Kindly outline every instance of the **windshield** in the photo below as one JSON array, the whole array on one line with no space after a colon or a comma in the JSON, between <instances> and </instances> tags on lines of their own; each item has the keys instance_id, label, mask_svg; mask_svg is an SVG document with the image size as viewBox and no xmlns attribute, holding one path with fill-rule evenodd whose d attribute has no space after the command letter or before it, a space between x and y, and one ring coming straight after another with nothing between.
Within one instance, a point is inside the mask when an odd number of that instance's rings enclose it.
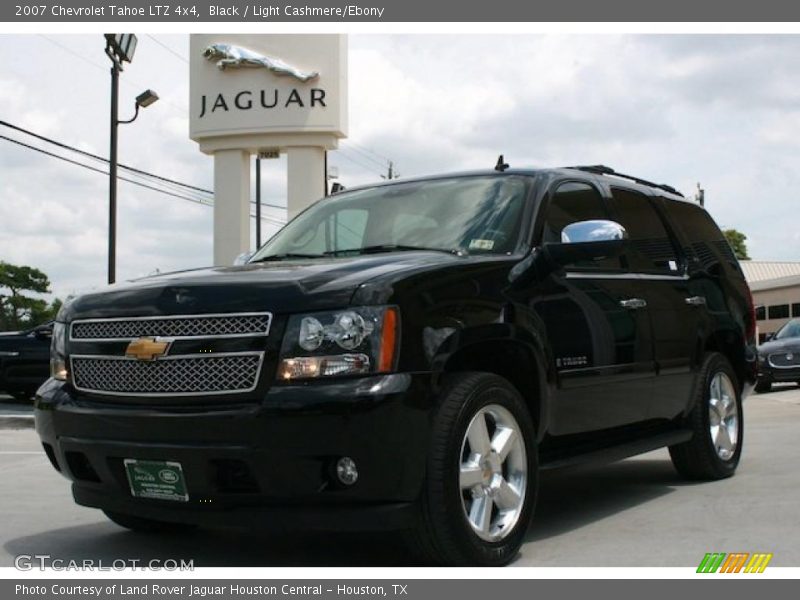
<instances>
[{"instance_id":1,"label":"windshield","mask_svg":"<svg viewBox=\"0 0 800 600\"><path fill-rule=\"evenodd\" d=\"M793 338L800 337L800 319L797 319L790 321L786 324L778 331L774 337L774 339L780 339Z\"/></svg>"},{"instance_id":2,"label":"windshield","mask_svg":"<svg viewBox=\"0 0 800 600\"><path fill-rule=\"evenodd\" d=\"M528 187L529 177L507 176L465 177L394 184L338 194L321 201L300 215L279 232L254 255L250 262L283 258L329 256L420 249L458 253L510 253L515 249L521 226L523 208Z\"/></svg>"}]
</instances>

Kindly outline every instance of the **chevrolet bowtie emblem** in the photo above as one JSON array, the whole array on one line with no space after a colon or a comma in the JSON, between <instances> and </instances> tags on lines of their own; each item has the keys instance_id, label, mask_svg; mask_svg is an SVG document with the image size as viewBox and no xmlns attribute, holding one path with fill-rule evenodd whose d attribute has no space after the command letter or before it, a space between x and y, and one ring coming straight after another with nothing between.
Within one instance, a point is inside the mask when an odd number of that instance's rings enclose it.
<instances>
[{"instance_id":1,"label":"chevrolet bowtie emblem","mask_svg":"<svg viewBox=\"0 0 800 600\"><path fill-rule=\"evenodd\" d=\"M126 357L146 361L152 361L167 354L171 344L171 340L153 337L143 337L131 341L127 347L125 353Z\"/></svg>"}]
</instances>

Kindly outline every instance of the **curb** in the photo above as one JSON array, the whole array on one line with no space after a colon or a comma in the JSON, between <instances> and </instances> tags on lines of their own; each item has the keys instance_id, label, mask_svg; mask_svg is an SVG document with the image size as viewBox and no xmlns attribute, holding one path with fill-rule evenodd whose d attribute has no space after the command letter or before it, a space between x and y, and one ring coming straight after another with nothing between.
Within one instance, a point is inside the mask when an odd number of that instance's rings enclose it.
<instances>
[{"instance_id":1,"label":"curb","mask_svg":"<svg viewBox=\"0 0 800 600\"><path fill-rule=\"evenodd\" d=\"M14 430L25 429L34 429L34 415L2 415L0 418L0 429L10 429Z\"/></svg>"}]
</instances>

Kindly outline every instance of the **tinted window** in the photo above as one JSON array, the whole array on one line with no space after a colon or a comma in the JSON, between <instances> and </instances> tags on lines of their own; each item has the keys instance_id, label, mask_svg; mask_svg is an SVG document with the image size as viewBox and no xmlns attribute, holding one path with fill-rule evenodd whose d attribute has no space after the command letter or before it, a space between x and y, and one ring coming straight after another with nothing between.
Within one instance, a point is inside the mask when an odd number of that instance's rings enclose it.
<instances>
[{"instance_id":1,"label":"tinted window","mask_svg":"<svg viewBox=\"0 0 800 600\"><path fill-rule=\"evenodd\" d=\"M708 213L699 205L684 201L665 199L663 205L673 224L680 229L689 244L684 249L687 255L694 255L703 268L709 269L719 264L721 258L735 265L736 260L729 245L721 231Z\"/></svg>"},{"instance_id":2,"label":"tinted window","mask_svg":"<svg viewBox=\"0 0 800 600\"><path fill-rule=\"evenodd\" d=\"M796 338L800 337L800 320L792 320L782 327L775 335L775 339L781 339Z\"/></svg>"},{"instance_id":3,"label":"tinted window","mask_svg":"<svg viewBox=\"0 0 800 600\"><path fill-rule=\"evenodd\" d=\"M321 200L289 223L258 251L251 261L279 258L287 254L333 255L381 251L398 251L397 245L448 251L467 251L472 254L483 253L501 254L513 251L517 245L530 178L514 176L491 176L487 177L464 177L400 183L340 193Z\"/></svg>"},{"instance_id":4,"label":"tinted window","mask_svg":"<svg viewBox=\"0 0 800 600\"><path fill-rule=\"evenodd\" d=\"M629 247L627 254L630 270L636 272L659 272L678 273L678 257L663 222L659 216L649 198L637 192L619 188L611 188L618 220L628 233Z\"/></svg>"},{"instance_id":5,"label":"tinted window","mask_svg":"<svg viewBox=\"0 0 800 600\"><path fill-rule=\"evenodd\" d=\"M610 219L601 195L595 188L588 184L575 182L568 182L559 185L552 197L547 208L542 235L542 243L561 243L561 232L568 225L572 223L589 220ZM620 270L619 258L604 258L596 260L577 263L572 267L598 269L609 269Z\"/></svg>"},{"instance_id":6,"label":"tinted window","mask_svg":"<svg viewBox=\"0 0 800 600\"><path fill-rule=\"evenodd\" d=\"M789 304L783 305L777 305L769 306L768 309L769 319L780 319L789 318Z\"/></svg>"}]
</instances>

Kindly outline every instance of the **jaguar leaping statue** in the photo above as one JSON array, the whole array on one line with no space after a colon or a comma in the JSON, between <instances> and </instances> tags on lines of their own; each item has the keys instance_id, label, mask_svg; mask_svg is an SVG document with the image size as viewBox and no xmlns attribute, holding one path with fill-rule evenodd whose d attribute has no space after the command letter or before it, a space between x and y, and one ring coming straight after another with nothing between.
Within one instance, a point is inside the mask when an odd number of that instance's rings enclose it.
<instances>
[{"instance_id":1,"label":"jaguar leaping statue","mask_svg":"<svg viewBox=\"0 0 800 600\"><path fill-rule=\"evenodd\" d=\"M217 61L216 66L222 70L229 68L264 68L278 75L286 75L291 76L303 82L311 81L319 76L317 71L302 71L276 58L262 55L243 47L222 43L215 43L210 45L203 50L203 55L207 60Z\"/></svg>"}]
</instances>

